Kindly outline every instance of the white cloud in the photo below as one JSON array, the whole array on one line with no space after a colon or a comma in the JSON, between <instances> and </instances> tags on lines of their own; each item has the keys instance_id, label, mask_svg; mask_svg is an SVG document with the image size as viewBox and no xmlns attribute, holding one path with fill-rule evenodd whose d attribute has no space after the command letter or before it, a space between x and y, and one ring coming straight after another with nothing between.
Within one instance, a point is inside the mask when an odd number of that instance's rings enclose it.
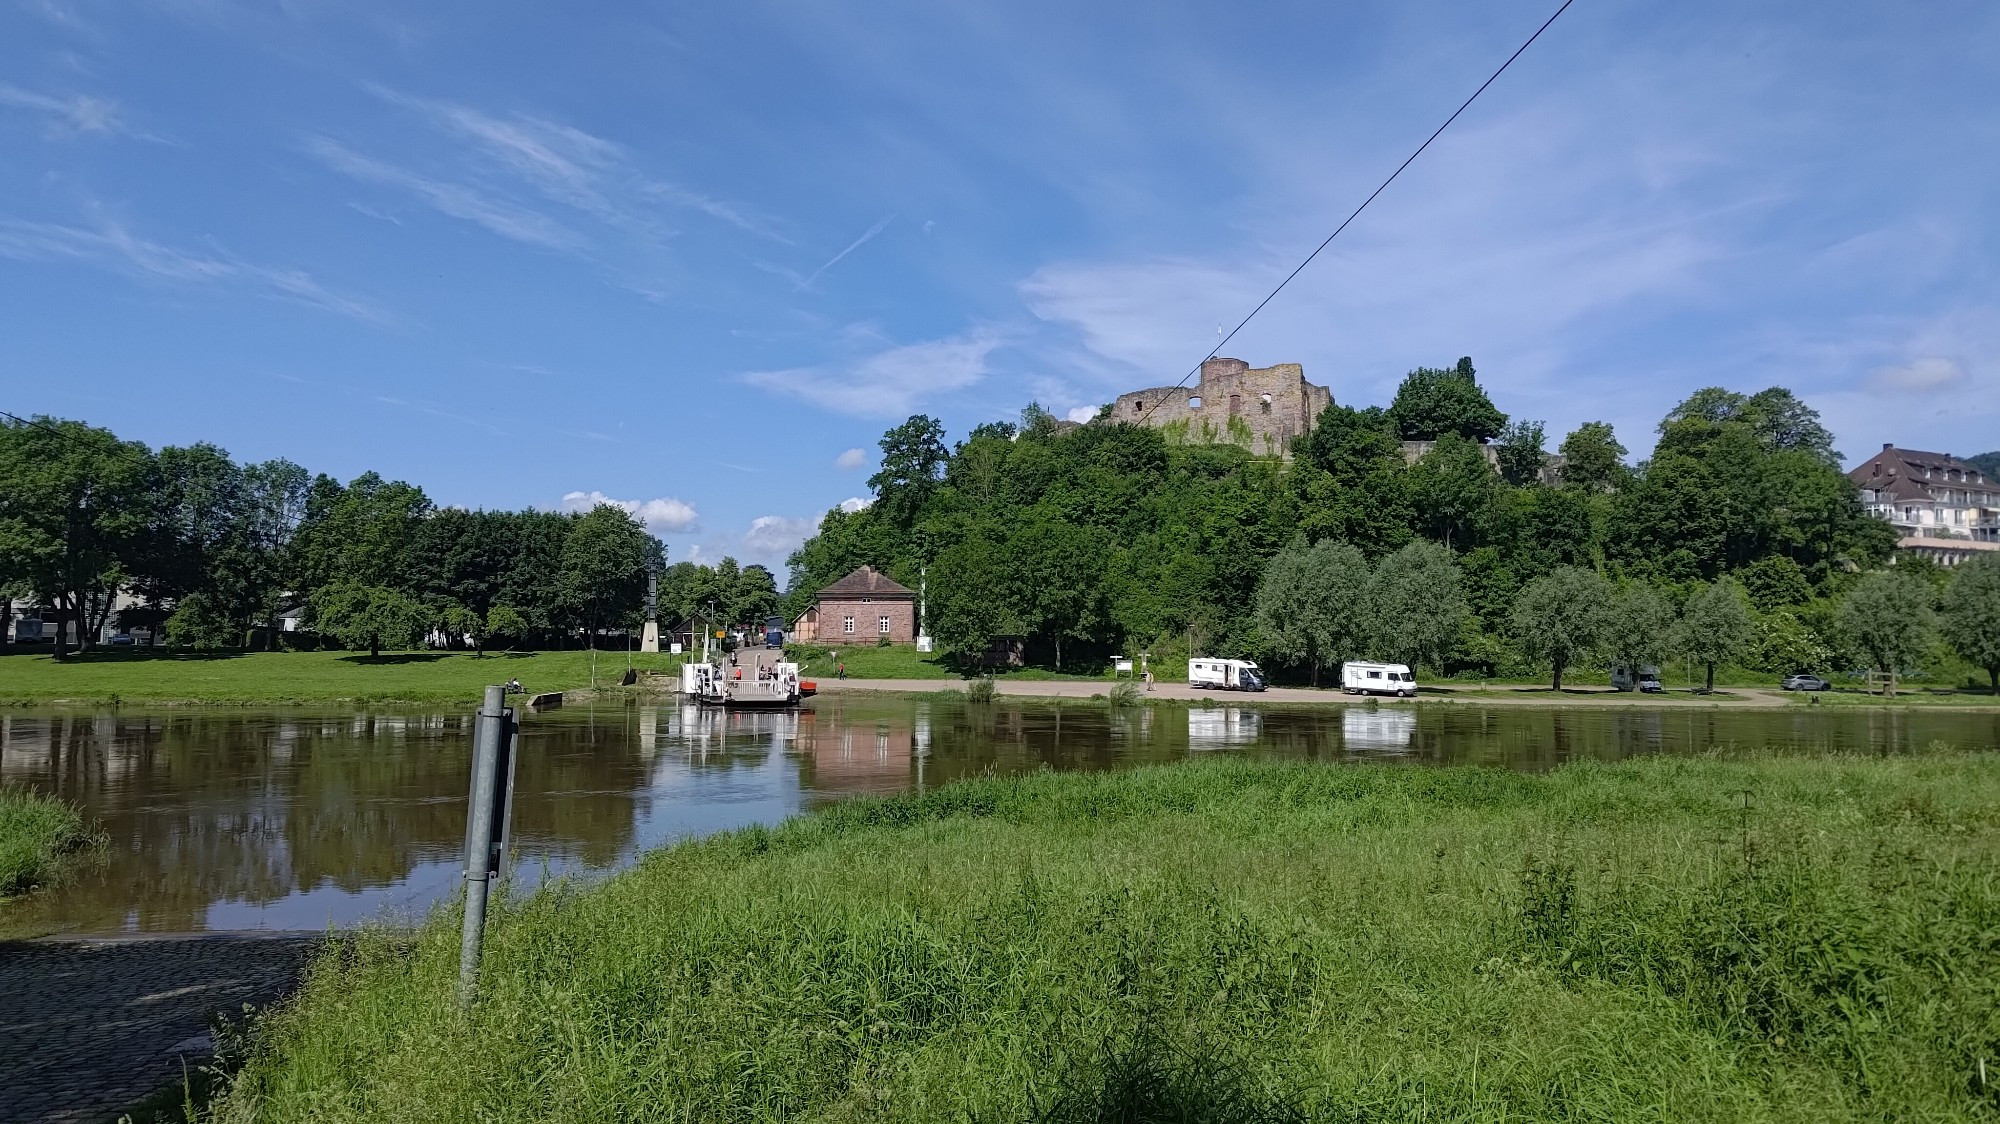
<instances>
[{"instance_id":1,"label":"white cloud","mask_svg":"<svg viewBox=\"0 0 2000 1124\"><path fill-rule=\"evenodd\" d=\"M826 409L861 416L895 416L913 413L919 404L974 385L988 373L988 354L1002 342L999 333L983 329L969 334L915 344L896 346L847 363L746 373L743 378L752 385L805 399Z\"/></svg>"},{"instance_id":2,"label":"white cloud","mask_svg":"<svg viewBox=\"0 0 2000 1124\"><path fill-rule=\"evenodd\" d=\"M857 448L852 448L843 452L836 457L834 463L837 468L844 470L853 470L859 468L865 463L866 457L864 450Z\"/></svg>"},{"instance_id":3,"label":"white cloud","mask_svg":"<svg viewBox=\"0 0 2000 1124\"><path fill-rule=\"evenodd\" d=\"M1067 415L1068 420L1079 423L1087 423L1096 418L1100 411L1100 406L1079 406L1070 410Z\"/></svg>"},{"instance_id":4,"label":"white cloud","mask_svg":"<svg viewBox=\"0 0 2000 1124\"><path fill-rule=\"evenodd\" d=\"M1923 357L1899 366L1882 368L1873 373L1874 384L1886 389L1899 390L1922 394L1941 390L1964 382L1967 376L1963 366L1954 359L1939 357Z\"/></svg>"},{"instance_id":5,"label":"white cloud","mask_svg":"<svg viewBox=\"0 0 2000 1124\"><path fill-rule=\"evenodd\" d=\"M193 284L237 285L269 296L376 323L388 323L393 317L372 303L327 289L301 269L262 266L231 258L190 253L138 237L116 222L101 222L95 229L0 218L0 256L25 261L66 261L95 266L137 278Z\"/></svg>"},{"instance_id":6,"label":"white cloud","mask_svg":"<svg viewBox=\"0 0 2000 1124\"><path fill-rule=\"evenodd\" d=\"M842 501L838 506L839 510L851 514L865 509L872 506L873 498L863 497L851 497Z\"/></svg>"},{"instance_id":7,"label":"white cloud","mask_svg":"<svg viewBox=\"0 0 2000 1124\"><path fill-rule=\"evenodd\" d=\"M799 547L805 540L816 532L818 520L810 518L790 518L772 515L754 518L742 540L747 553L753 556L783 558Z\"/></svg>"},{"instance_id":8,"label":"white cloud","mask_svg":"<svg viewBox=\"0 0 2000 1124\"><path fill-rule=\"evenodd\" d=\"M87 95L54 96L0 83L0 105L40 114L46 118L51 131L58 134L76 132L102 133L125 132L118 109L113 101Z\"/></svg>"},{"instance_id":9,"label":"white cloud","mask_svg":"<svg viewBox=\"0 0 2000 1124\"><path fill-rule=\"evenodd\" d=\"M587 512L602 504L617 507L637 517L653 533L684 532L695 528L698 522L698 514L692 506L676 498L659 498L644 500L622 500L611 497L600 491L571 491L562 497L561 510L575 512Z\"/></svg>"}]
</instances>

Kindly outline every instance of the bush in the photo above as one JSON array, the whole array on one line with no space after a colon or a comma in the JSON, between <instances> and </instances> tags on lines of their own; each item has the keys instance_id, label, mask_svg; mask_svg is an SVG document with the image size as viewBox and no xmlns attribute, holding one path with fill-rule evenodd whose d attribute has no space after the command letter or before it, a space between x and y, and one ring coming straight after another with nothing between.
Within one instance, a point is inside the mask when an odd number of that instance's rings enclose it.
<instances>
[{"instance_id":1,"label":"bush","mask_svg":"<svg viewBox=\"0 0 2000 1124\"><path fill-rule=\"evenodd\" d=\"M996 696L996 684L992 677L983 676L973 680L967 688L965 693L968 701L975 703L990 703Z\"/></svg>"},{"instance_id":2,"label":"bush","mask_svg":"<svg viewBox=\"0 0 2000 1124\"><path fill-rule=\"evenodd\" d=\"M1121 708L1138 706L1144 704L1144 693L1136 683L1126 680L1113 684L1108 693L1108 700L1112 706Z\"/></svg>"}]
</instances>

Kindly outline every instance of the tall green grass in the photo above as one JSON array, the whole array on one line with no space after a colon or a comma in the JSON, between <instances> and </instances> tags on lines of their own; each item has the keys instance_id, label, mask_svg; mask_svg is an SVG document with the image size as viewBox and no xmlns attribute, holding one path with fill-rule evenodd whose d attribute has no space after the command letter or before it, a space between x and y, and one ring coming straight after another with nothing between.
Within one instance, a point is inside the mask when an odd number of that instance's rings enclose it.
<instances>
[{"instance_id":1,"label":"tall green grass","mask_svg":"<svg viewBox=\"0 0 2000 1124\"><path fill-rule=\"evenodd\" d=\"M998 1121L1944 1120L2000 1118L2000 756L1939 753L1907 758L1728 757L1574 764L1547 774L1212 761L1107 774L1049 774L971 782L912 797L841 804L774 829L751 829L670 848L601 885L552 887L516 902L493 920L479 1004L463 1017L453 1005L458 922L439 915L412 942L368 935L328 952L294 1003L260 1023L241 1077L214 1110L219 1120L945 1120Z\"/></svg>"},{"instance_id":2,"label":"tall green grass","mask_svg":"<svg viewBox=\"0 0 2000 1124\"><path fill-rule=\"evenodd\" d=\"M64 856L88 846L93 840L80 812L68 802L24 789L0 788L0 899L27 890L53 877Z\"/></svg>"}]
</instances>

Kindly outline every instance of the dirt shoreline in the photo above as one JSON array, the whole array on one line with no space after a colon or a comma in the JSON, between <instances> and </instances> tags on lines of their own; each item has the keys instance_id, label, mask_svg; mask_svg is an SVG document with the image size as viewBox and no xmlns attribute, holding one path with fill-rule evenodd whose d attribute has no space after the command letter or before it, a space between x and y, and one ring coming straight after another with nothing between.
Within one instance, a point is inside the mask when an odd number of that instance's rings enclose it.
<instances>
[{"instance_id":1,"label":"dirt shoreline","mask_svg":"<svg viewBox=\"0 0 2000 1124\"><path fill-rule=\"evenodd\" d=\"M1424 687L1414 699L1350 696L1335 688L1274 687L1260 693L1239 693L1195 688L1182 683L1156 682L1145 696L1148 700L1242 705L1260 703L1322 705L1357 705L1371 701L1402 705L1431 703L1451 705L1488 704L1551 707L1629 707L1749 709L1806 709L1813 705L1800 696L1774 688L1718 688L1713 695L1698 695L1684 688L1650 696L1603 687L1566 688L1559 693L1540 686L1448 684ZM823 679L816 680L820 694L932 694L942 691L964 691L968 680ZM1087 698L1106 694L1113 684L1102 681L995 679L996 695L1029 698ZM1842 709L1871 708L1946 707L1973 713L2000 712L2000 705L1929 702L1919 698L1828 704Z\"/></svg>"}]
</instances>

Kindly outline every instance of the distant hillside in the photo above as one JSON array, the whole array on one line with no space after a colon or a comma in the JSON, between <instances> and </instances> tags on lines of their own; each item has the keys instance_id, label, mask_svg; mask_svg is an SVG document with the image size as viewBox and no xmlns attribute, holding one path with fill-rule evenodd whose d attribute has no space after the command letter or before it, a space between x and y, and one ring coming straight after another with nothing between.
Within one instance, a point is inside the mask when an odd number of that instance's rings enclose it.
<instances>
[{"instance_id":1,"label":"distant hillside","mask_svg":"<svg viewBox=\"0 0 2000 1124\"><path fill-rule=\"evenodd\" d=\"M1969 463L1977 467L1990 479L2000 479L2000 449L1974 456L1963 458Z\"/></svg>"}]
</instances>

